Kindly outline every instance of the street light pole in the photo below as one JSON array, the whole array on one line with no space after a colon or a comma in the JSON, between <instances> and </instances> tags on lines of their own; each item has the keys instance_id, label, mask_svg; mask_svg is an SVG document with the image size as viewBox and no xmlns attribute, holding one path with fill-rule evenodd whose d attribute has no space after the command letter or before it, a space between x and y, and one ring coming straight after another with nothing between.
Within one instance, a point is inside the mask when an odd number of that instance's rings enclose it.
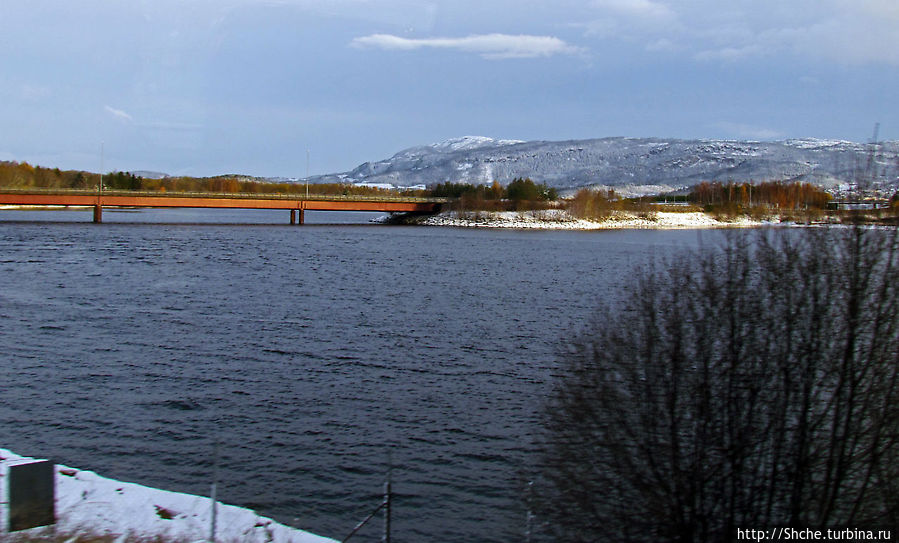
<instances>
[{"instance_id":1,"label":"street light pole","mask_svg":"<svg viewBox=\"0 0 899 543\"><path fill-rule=\"evenodd\" d=\"M102 194L103 180L104 158L104 142L101 141L101 144L99 182L97 188L97 196L96 203L93 210L93 223L102 223Z\"/></svg>"}]
</instances>

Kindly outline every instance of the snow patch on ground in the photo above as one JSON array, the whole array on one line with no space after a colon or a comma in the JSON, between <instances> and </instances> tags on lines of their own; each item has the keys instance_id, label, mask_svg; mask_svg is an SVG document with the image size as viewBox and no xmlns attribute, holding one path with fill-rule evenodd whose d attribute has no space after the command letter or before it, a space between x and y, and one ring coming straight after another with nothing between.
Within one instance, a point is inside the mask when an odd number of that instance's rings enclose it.
<instances>
[{"instance_id":1,"label":"snow patch on ground","mask_svg":"<svg viewBox=\"0 0 899 543\"><path fill-rule=\"evenodd\" d=\"M540 210L519 212L445 212L420 220L419 225L495 228L589 230L610 229L685 229L708 228L745 227L759 226L764 223L746 218L739 218L729 222L720 221L703 212L651 212L643 214L617 212L604 221L594 221L574 218L564 210Z\"/></svg>"},{"instance_id":2,"label":"snow patch on ground","mask_svg":"<svg viewBox=\"0 0 899 543\"><path fill-rule=\"evenodd\" d=\"M114 535L124 541L126 537L159 537L176 541L206 541L210 532L212 504L209 498L161 490L101 477L94 472L56 465L55 478L56 494L57 533L70 534ZM281 524L248 509L217 503L217 540L222 542L273 543L335 543L335 540L322 537ZM31 460L0 448L0 534L5 532L8 513L6 509L7 477L9 465Z\"/></svg>"}]
</instances>

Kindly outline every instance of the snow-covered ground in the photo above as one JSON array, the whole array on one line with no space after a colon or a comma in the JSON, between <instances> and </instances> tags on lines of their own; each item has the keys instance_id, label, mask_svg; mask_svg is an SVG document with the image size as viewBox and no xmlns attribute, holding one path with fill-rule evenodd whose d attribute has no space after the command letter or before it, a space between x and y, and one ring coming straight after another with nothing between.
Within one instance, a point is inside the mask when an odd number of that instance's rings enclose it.
<instances>
[{"instance_id":1,"label":"snow-covered ground","mask_svg":"<svg viewBox=\"0 0 899 543\"><path fill-rule=\"evenodd\" d=\"M129 537L150 538L157 537L177 542L208 541L211 523L212 503L209 498L161 490L101 477L93 472L55 465L57 533L74 535L80 533L96 535L113 535L123 542ZM234 542L263 543L335 543L335 540L322 537L281 524L247 509L218 503L216 522L217 541L228 543ZM0 448L0 534L5 533L7 526L7 474L10 465L32 460Z\"/></svg>"},{"instance_id":2,"label":"snow-covered ground","mask_svg":"<svg viewBox=\"0 0 899 543\"><path fill-rule=\"evenodd\" d=\"M602 229L685 229L759 226L763 223L745 218L740 218L730 222L719 221L707 214L700 212L653 212L641 217L637 214L620 212L603 221L591 221L573 218L564 210L544 210L521 212L445 212L422 219L418 224L440 226L476 227L493 228L595 230Z\"/></svg>"}]
</instances>

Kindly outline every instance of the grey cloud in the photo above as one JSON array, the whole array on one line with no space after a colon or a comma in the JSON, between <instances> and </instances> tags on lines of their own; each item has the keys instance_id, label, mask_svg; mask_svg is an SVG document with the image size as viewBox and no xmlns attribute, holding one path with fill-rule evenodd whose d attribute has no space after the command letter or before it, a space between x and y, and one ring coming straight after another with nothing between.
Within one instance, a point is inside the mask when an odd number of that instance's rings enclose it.
<instances>
[{"instance_id":1,"label":"grey cloud","mask_svg":"<svg viewBox=\"0 0 899 543\"><path fill-rule=\"evenodd\" d=\"M899 3L894 0L796 0L786 3L781 0L738 0L724 3L708 0L687 3L670 0L593 0L590 5L596 15L595 19L576 25L586 29L588 35L631 42L643 43L646 50L656 51L659 44L674 44L698 61L732 62L783 54L791 54L852 64L880 63L899 64Z\"/></svg>"}]
</instances>

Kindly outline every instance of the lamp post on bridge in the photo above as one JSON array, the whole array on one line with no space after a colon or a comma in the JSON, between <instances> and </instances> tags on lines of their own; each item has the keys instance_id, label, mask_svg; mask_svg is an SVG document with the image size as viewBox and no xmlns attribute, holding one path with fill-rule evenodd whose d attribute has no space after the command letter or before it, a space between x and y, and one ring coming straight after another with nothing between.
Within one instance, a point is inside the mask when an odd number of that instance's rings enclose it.
<instances>
[{"instance_id":1,"label":"lamp post on bridge","mask_svg":"<svg viewBox=\"0 0 899 543\"><path fill-rule=\"evenodd\" d=\"M309 198L309 172L310 152L308 148L306 150L306 159L305 182L305 198L302 202L299 211L299 225L304 225L304 216L306 203ZM292 224L293 222L293 214L292 216Z\"/></svg>"},{"instance_id":2,"label":"lamp post on bridge","mask_svg":"<svg viewBox=\"0 0 899 543\"><path fill-rule=\"evenodd\" d=\"M100 158L100 162L99 181L97 189L97 201L93 211L93 223L102 223L102 203L103 181L104 157L104 142L101 141Z\"/></svg>"}]
</instances>

